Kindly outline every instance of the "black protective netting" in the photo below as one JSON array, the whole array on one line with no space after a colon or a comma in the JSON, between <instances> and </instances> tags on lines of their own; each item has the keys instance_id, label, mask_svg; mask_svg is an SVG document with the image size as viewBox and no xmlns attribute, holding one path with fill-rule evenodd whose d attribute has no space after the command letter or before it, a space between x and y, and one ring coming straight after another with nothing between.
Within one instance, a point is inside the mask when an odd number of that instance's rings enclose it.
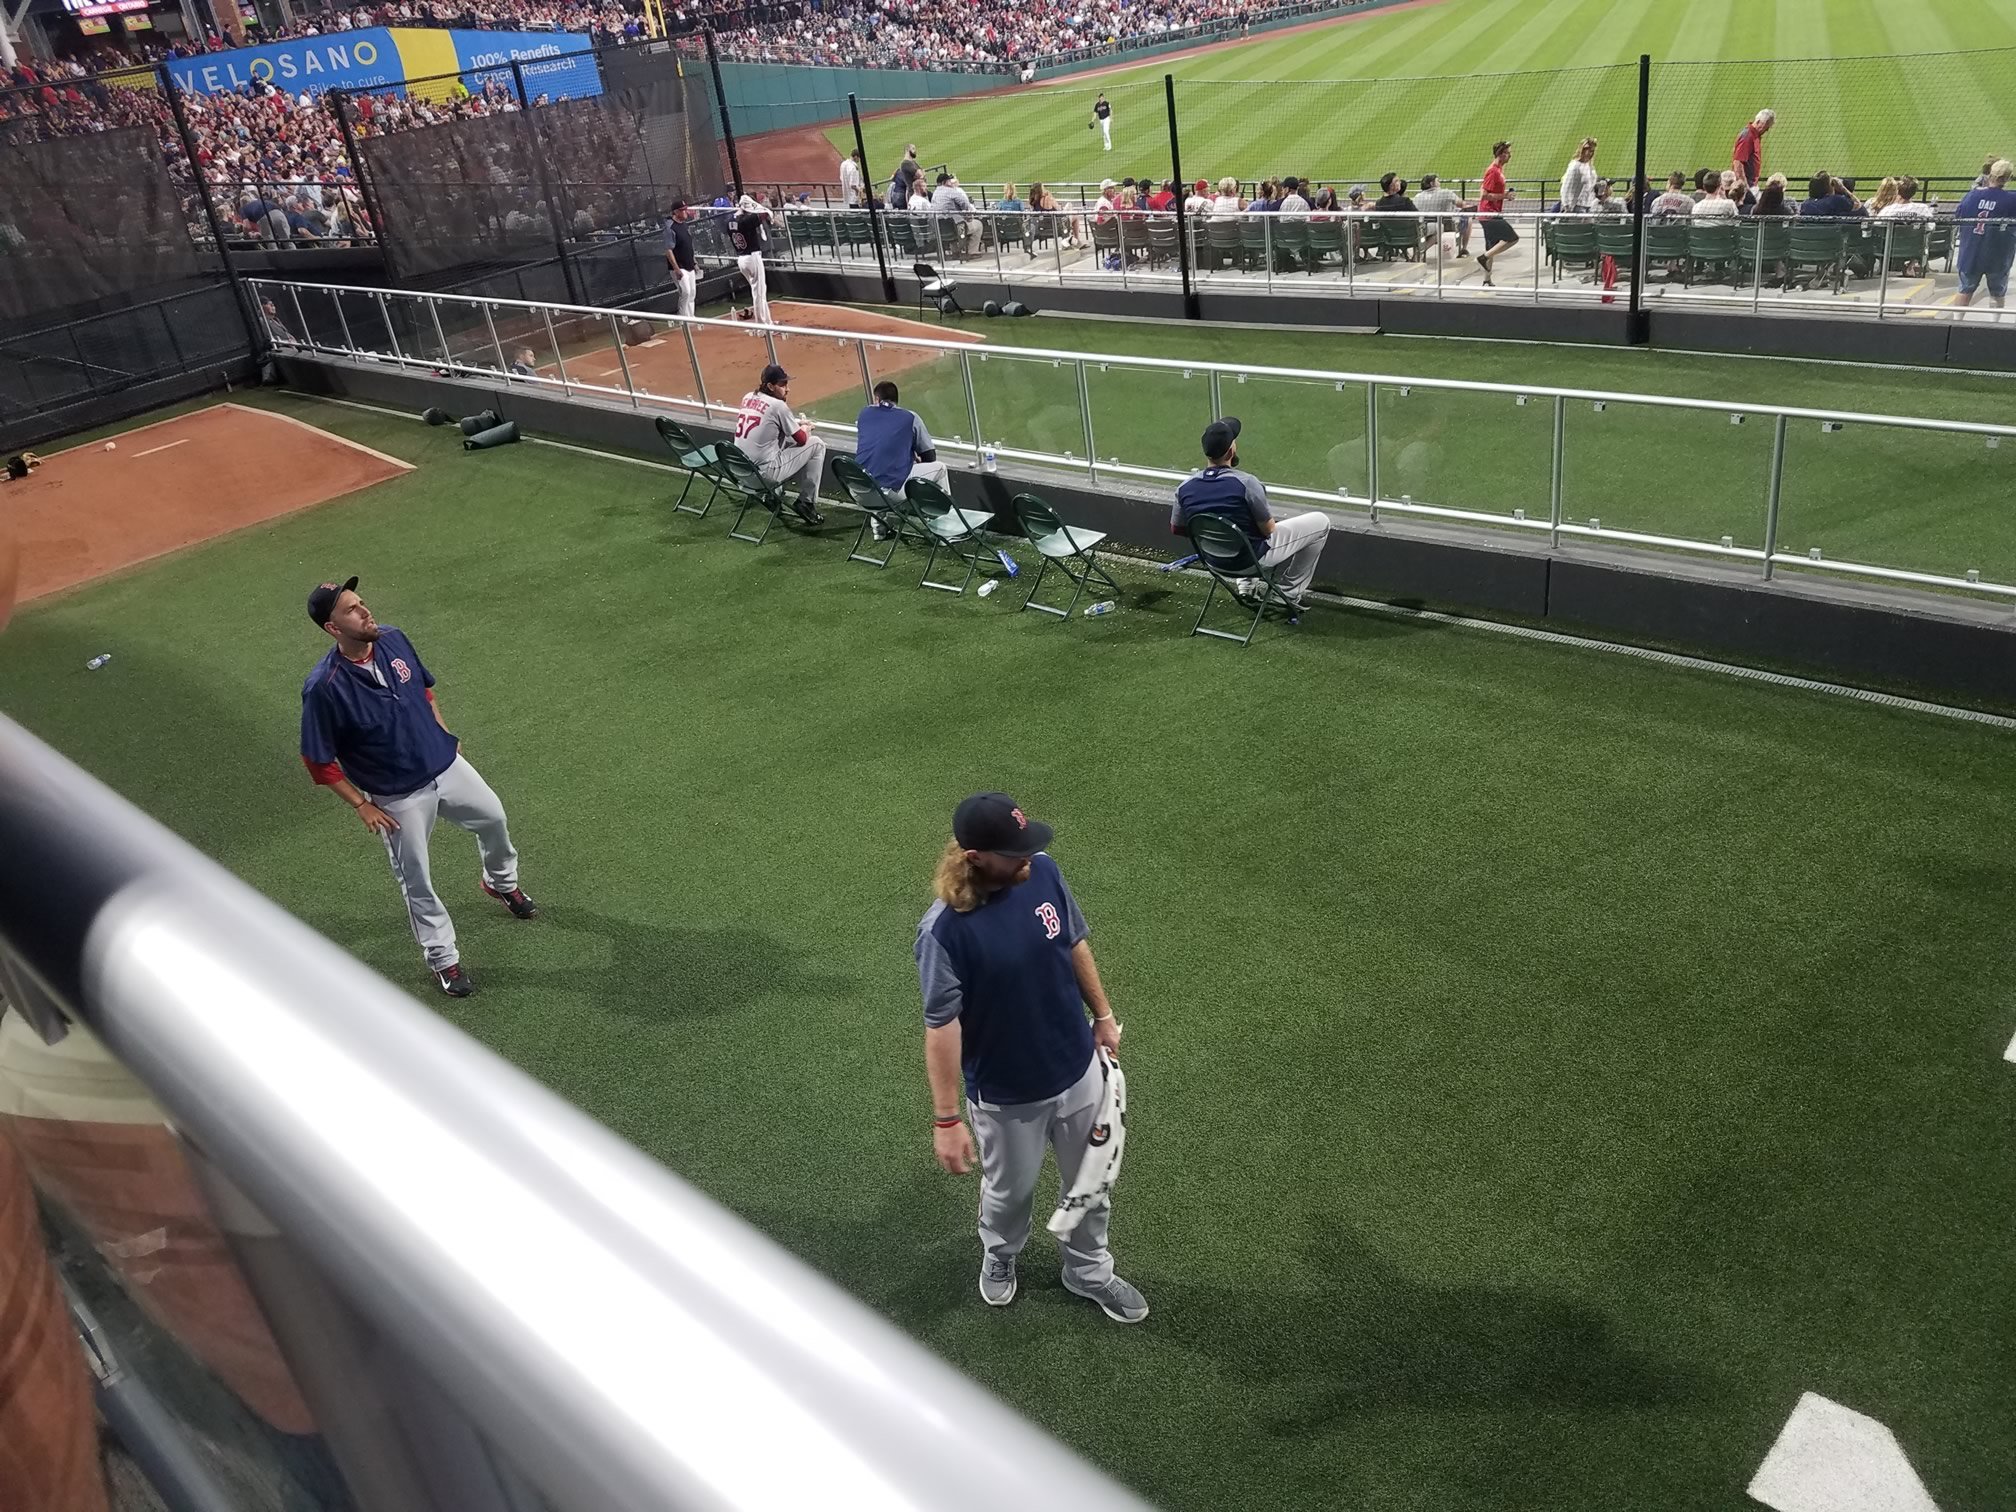
<instances>
[{"instance_id":1,"label":"black protective netting","mask_svg":"<svg viewBox=\"0 0 2016 1512\"><path fill-rule=\"evenodd\" d=\"M604 94L364 139L361 146L369 183L377 198L393 272L408 278L476 264L510 263L554 255L558 246L653 231L675 201L714 183L721 171L711 96L699 78L683 77L675 54L628 49L600 54Z\"/></svg>"},{"instance_id":2,"label":"black protective netting","mask_svg":"<svg viewBox=\"0 0 2016 1512\"><path fill-rule=\"evenodd\" d=\"M22 141L26 130L18 125L0 145L0 324L197 277L201 270L179 196L163 167L159 143L152 129L136 126L81 135Z\"/></svg>"}]
</instances>

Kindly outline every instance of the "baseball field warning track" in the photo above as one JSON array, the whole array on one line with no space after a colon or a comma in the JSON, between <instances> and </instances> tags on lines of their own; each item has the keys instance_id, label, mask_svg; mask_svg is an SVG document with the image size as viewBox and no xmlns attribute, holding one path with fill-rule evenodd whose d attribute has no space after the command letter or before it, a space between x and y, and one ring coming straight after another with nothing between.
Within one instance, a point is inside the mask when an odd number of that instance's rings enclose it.
<instances>
[{"instance_id":1,"label":"baseball field warning track","mask_svg":"<svg viewBox=\"0 0 2016 1512\"><path fill-rule=\"evenodd\" d=\"M4 484L0 497L20 542L22 601L52 594L147 560L386 481L412 469L410 464L285 416L226 402L119 434L108 452L101 441L53 454L28 478Z\"/></svg>"}]
</instances>

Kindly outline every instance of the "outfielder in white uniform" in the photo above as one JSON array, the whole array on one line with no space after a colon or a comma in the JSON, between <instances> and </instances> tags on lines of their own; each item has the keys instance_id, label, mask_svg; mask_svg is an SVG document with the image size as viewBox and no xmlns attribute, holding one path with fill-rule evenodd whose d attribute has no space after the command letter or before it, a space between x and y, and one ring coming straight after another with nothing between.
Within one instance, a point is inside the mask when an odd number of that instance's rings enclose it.
<instances>
[{"instance_id":1,"label":"outfielder in white uniform","mask_svg":"<svg viewBox=\"0 0 2016 1512\"><path fill-rule=\"evenodd\" d=\"M308 597L308 617L336 641L302 686L301 757L315 781L334 790L382 840L406 902L413 931L442 990L454 997L468 997L476 988L461 962L451 919L431 880L428 838L438 817L475 833L482 861L482 890L522 920L536 917L538 909L518 884L518 862L500 800L460 751L460 744L442 721L433 693L434 680L408 639L397 628L380 626L356 592L357 578L319 584Z\"/></svg>"},{"instance_id":2,"label":"outfielder in white uniform","mask_svg":"<svg viewBox=\"0 0 2016 1512\"><path fill-rule=\"evenodd\" d=\"M810 432L809 426L792 411L788 402L790 375L781 367L772 363L762 370L758 389L743 395L733 442L749 457L766 480L782 485L795 478L799 489L794 508L810 524L826 523L816 504L826 457L825 443Z\"/></svg>"},{"instance_id":3,"label":"outfielder in white uniform","mask_svg":"<svg viewBox=\"0 0 2016 1512\"><path fill-rule=\"evenodd\" d=\"M737 253L737 265L750 285L752 318L765 324L774 324L767 300L767 289L764 266L764 252L771 212L751 196L744 195L738 203L736 215L729 225L729 237L732 249Z\"/></svg>"},{"instance_id":4,"label":"outfielder in white uniform","mask_svg":"<svg viewBox=\"0 0 2016 1512\"><path fill-rule=\"evenodd\" d=\"M977 1145L982 1175L978 1230L983 1249L978 1289L987 1304L1005 1308L1017 1296L1017 1260L1031 1233L1034 1194L1047 1149L1054 1152L1063 1201L1049 1226L1060 1242L1064 1290L1094 1302L1117 1323L1140 1323L1150 1311L1142 1292L1116 1274L1107 1241L1125 1095L1115 1060L1121 1035L1089 947L1086 923L1056 864L1045 852L1053 833L1001 793L982 793L961 802L933 884L937 899L920 923L915 950L924 1000L926 1065L933 1103L934 1154L942 1168L955 1175L971 1170ZM962 1081L971 1132L959 1113Z\"/></svg>"}]
</instances>

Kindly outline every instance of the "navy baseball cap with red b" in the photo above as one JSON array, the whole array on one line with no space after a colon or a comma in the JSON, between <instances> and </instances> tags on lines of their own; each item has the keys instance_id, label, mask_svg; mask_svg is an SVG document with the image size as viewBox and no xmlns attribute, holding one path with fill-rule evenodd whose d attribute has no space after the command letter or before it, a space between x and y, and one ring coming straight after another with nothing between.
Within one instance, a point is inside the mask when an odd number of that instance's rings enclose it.
<instances>
[{"instance_id":1,"label":"navy baseball cap with red b","mask_svg":"<svg viewBox=\"0 0 2016 1512\"><path fill-rule=\"evenodd\" d=\"M1047 849L1053 838L1052 826L1027 817L1011 796L997 792L975 794L961 802L954 814L953 829L955 841L964 850L990 852L1007 856L1026 857Z\"/></svg>"},{"instance_id":2,"label":"navy baseball cap with red b","mask_svg":"<svg viewBox=\"0 0 2016 1512\"><path fill-rule=\"evenodd\" d=\"M307 601L307 613L312 622L319 627L325 625L331 617L342 592L356 590L358 578L354 575L341 582L322 582L312 590Z\"/></svg>"}]
</instances>

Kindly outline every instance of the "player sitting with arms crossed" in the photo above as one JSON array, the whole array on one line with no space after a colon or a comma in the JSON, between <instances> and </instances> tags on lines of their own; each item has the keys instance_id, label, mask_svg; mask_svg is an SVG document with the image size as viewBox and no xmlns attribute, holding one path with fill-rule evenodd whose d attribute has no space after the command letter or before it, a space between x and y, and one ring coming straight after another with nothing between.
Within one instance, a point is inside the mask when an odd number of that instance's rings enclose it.
<instances>
[{"instance_id":1,"label":"player sitting with arms crossed","mask_svg":"<svg viewBox=\"0 0 2016 1512\"><path fill-rule=\"evenodd\" d=\"M798 496L793 507L808 524L823 525L826 519L815 507L826 455L825 445L791 409L788 403L790 376L782 367L773 363L762 369L758 389L743 396L733 439L767 481L782 486L794 477L798 478Z\"/></svg>"},{"instance_id":2,"label":"player sitting with arms crossed","mask_svg":"<svg viewBox=\"0 0 2016 1512\"><path fill-rule=\"evenodd\" d=\"M452 922L431 881L428 837L438 816L476 834L483 865L482 889L522 920L536 917L537 907L518 885L518 864L501 801L460 753L460 743L445 727L433 694L434 679L403 632L378 624L357 593L355 576L340 583L324 582L311 591L307 604L309 619L336 641L302 686L301 755L312 776L356 810L366 827L381 837L407 905L413 931L442 990L455 998L470 996L476 988L461 964Z\"/></svg>"},{"instance_id":3,"label":"player sitting with arms crossed","mask_svg":"<svg viewBox=\"0 0 2016 1512\"><path fill-rule=\"evenodd\" d=\"M926 1065L934 1110L934 1153L943 1170L959 1176L970 1170L977 1140L982 1174L979 1219L983 1258L978 1288L988 1305L1004 1308L1016 1298L1016 1261L1029 1236L1034 1194L1047 1146L1055 1151L1060 1192L1076 1195L1081 1168L1096 1163L1116 1132L1099 1120L1121 1035L1090 949L1086 923L1056 863L1044 852L1053 835L1050 826L1032 820L1004 793L982 793L960 803L933 881L937 899L920 922L915 951L924 999ZM1116 1322L1139 1323L1150 1311L1140 1291L1116 1274L1109 1250L1110 1191L1103 1191L1062 1231L1063 1285L1068 1292L1093 1301ZM962 1076L971 1133L959 1113Z\"/></svg>"}]
</instances>

